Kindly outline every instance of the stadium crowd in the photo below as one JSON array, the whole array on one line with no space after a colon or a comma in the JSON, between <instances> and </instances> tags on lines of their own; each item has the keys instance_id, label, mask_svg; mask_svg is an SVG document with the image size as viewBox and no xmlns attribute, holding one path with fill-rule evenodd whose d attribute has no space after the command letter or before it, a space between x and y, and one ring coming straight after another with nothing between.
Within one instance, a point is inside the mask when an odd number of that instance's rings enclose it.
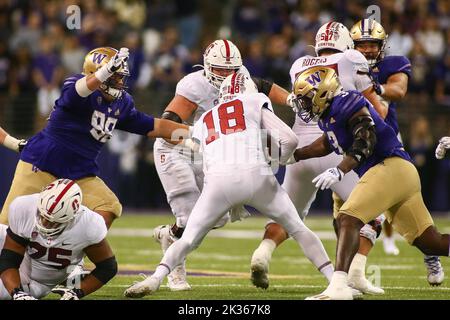
<instances>
[{"instance_id":1,"label":"stadium crowd","mask_svg":"<svg viewBox=\"0 0 450 320\"><path fill-rule=\"evenodd\" d=\"M142 111L159 116L173 96L176 83L197 64L202 64L202 54L205 46L217 38L229 38L240 48L244 64L252 75L274 81L289 90L289 69L295 59L306 54L313 54L314 35L321 25L330 20L340 21L350 28L358 20L365 15L366 9L373 1L318 0L314 1L239 0L231 1L184 0L164 1L142 0L54 1L0 0L0 125L13 134L25 138L42 129L56 99L64 78L79 71L86 53L93 48L102 46L127 47L131 50L129 62L131 74L128 85ZM409 82L408 94L398 108L400 128L405 143L421 175L424 200L431 211L450 211L450 159L437 162L433 156L438 137L450 134L450 3L445 0L397 0L393 1L374 1L381 8L381 22L389 35L386 51L387 55L406 55L412 63L412 77ZM153 164L152 141L128 134L116 133L101 158L105 165L101 175L126 206L135 208L166 207L165 195ZM81 15L79 28L71 30L67 27L67 7L79 4ZM330 196L322 196L315 205L321 209L330 207ZM288 122L292 123L293 117L287 112L276 110ZM2 178L0 184L10 185L10 181ZM6 195L0 194L0 202Z\"/></svg>"}]
</instances>

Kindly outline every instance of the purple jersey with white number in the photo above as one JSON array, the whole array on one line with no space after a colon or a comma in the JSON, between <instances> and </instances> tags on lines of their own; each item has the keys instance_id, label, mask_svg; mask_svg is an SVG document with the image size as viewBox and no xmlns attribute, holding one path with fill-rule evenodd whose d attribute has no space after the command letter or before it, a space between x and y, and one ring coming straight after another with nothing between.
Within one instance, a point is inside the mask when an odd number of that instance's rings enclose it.
<instances>
[{"instance_id":1,"label":"purple jersey with white number","mask_svg":"<svg viewBox=\"0 0 450 320\"><path fill-rule=\"evenodd\" d=\"M405 73L410 79L411 75L411 64L407 57L401 56L387 56L377 63L372 70L372 74L377 81L381 84L386 84L389 77L394 74L399 73ZM397 118L397 113L396 111L397 103L393 102L389 103L388 113L385 120L394 130L397 135L399 132L399 128Z\"/></svg>"},{"instance_id":2,"label":"purple jersey with white number","mask_svg":"<svg viewBox=\"0 0 450 320\"><path fill-rule=\"evenodd\" d=\"M27 146L21 154L21 160L32 164L39 169L50 173L59 178L79 179L84 177L98 175L98 170L97 158L104 143L109 140L115 128L129 132L144 135L153 130L154 124L154 118L136 110L133 99L128 93L124 92L121 98L110 103L106 101L98 90L86 97L79 96L75 88L75 82L84 76L80 74L65 79L60 97L56 100L54 108L49 118L48 126L29 140Z\"/></svg>"},{"instance_id":3,"label":"purple jersey with white number","mask_svg":"<svg viewBox=\"0 0 450 320\"><path fill-rule=\"evenodd\" d=\"M401 142L397 139L397 135L391 127L384 122L370 103L362 94L357 91L345 91L334 98L332 103L326 112L318 122L320 128L326 133L329 142L335 152L339 154L344 154L352 146L354 138L348 123L352 116L362 108L367 107L374 121L377 139L372 155L353 170L361 177L369 169L389 157L397 156L409 161L411 161Z\"/></svg>"}]
</instances>

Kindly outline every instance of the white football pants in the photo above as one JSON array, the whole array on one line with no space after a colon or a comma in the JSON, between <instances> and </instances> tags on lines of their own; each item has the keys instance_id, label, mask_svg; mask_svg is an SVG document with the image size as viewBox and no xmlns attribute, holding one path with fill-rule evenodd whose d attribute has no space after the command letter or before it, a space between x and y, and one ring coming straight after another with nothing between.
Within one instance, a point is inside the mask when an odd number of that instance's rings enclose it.
<instances>
[{"instance_id":1,"label":"white football pants","mask_svg":"<svg viewBox=\"0 0 450 320\"><path fill-rule=\"evenodd\" d=\"M214 174L208 173L205 178L205 184L202 192L191 214L182 237L171 245L160 262L171 270L182 262L188 253L197 248L205 236L231 208L237 205L249 205L255 208L281 225L299 244L310 261L319 266L329 261L320 239L308 228L304 225L288 195L279 184L268 165L255 167L246 170L236 167L225 174ZM316 252L325 252L318 256Z\"/></svg>"}]
</instances>

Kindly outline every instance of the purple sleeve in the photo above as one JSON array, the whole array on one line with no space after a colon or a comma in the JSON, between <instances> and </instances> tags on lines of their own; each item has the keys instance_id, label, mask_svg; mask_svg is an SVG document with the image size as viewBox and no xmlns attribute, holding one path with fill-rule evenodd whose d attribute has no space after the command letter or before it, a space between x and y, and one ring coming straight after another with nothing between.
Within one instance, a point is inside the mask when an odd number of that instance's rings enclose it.
<instances>
[{"instance_id":1,"label":"purple sleeve","mask_svg":"<svg viewBox=\"0 0 450 320\"><path fill-rule=\"evenodd\" d=\"M142 112L138 111L135 107L133 99L128 94L123 98L126 99L126 108L127 112L125 116L119 120L116 126L117 129L141 135L146 135L154 129L154 118Z\"/></svg>"},{"instance_id":2,"label":"purple sleeve","mask_svg":"<svg viewBox=\"0 0 450 320\"><path fill-rule=\"evenodd\" d=\"M391 75L397 73L405 73L410 79L411 75L411 64L408 58L403 56L392 56L388 61L388 65L386 78L387 78Z\"/></svg>"},{"instance_id":3,"label":"purple sleeve","mask_svg":"<svg viewBox=\"0 0 450 320\"><path fill-rule=\"evenodd\" d=\"M370 103L366 100L362 94L356 91L348 91L346 95L341 97L338 115L341 119L345 119L346 122L357 112Z\"/></svg>"},{"instance_id":4,"label":"purple sleeve","mask_svg":"<svg viewBox=\"0 0 450 320\"><path fill-rule=\"evenodd\" d=\"M56 100L55 105L57 106L69 108L74 107L78 107L85 102L87 98L81 97L77 92L75 88L75 84L77 80L81 79L84 75L78 74L79 75L72 76L66 79L63 84L60 97Z\"/></svg>"}]
</instances>

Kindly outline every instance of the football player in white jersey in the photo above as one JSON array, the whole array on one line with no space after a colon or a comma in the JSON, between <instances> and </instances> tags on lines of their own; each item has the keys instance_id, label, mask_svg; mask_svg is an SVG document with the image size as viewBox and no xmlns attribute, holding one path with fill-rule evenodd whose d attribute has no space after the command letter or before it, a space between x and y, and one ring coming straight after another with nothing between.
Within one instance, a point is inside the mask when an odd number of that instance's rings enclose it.
<instances>
[{"instance_id":1,"label":"football player in white jersey","mask_svg":"<svg viewBox=\"0 0 450 320\"><path fill-rule=\"evenodd\" d=\"M231 41L223 39L214 41L206 49L203 56L204 60L203 69L187 75L178 82L174 98L167 106L161 118L179 122L195 123L201 116L205 112L217 105L220 85L227 76L237 71L248 73L247 69L243 66L240 51ZM203 184L203 175L201 163L193 164L191 151L181 148L174 143L158 138L154 145L155 164L158 174L167 196L167 200L176 219L173 225L158 226L154 231L154 237L161 245L163 252L177 239L181 237L190 214L201 192ZM277 85L263 79L253 78L260 92L265 93L275 104L288 104L289 93ZM168 278L169 288L174 291L190 290L190 286L186 280L185 262L175 268ZM229 220L228 216L224 216L218 223L216 227L221 227Z\"/></svg>"},{"instance_id":2,"label":"football player in white jersey","mask_svg":"<svg viewBox=\"0 0 450 320\"><path fill-rule=\"evenodd\" d=\"M75 285L71 288L64 288L56 292L62 295L61 300L77 300L99 289L117 274L117 263L114 255L106 239L107 230L105 222L101 216L82 205L82 193L80 188L74 181L67 179L59 179L50 184L40 193L17 197L11 204L9 208L9 227L5 225L0 225L0 244L2 249L0 256L0 300L35 300L45 296L61 283L67 280L71 267L78 265L85 255L95 264L96 268L80 281L75 281Z\"/></svg>"},{"instance_id":3,"label":"football player in white jersey","mask_svg":"<svg viewBox=\"0 0 450 320\"><path fill-rule=\"evenodd\" d=\"M277 181L266 159L262 139L263 129L267 130L269 136L275 138L275 144L279 144L279 153L272 150L274 155L280 154L279 163L286 164L297 144L297 138L290 128L271 111L271 103L267 96L258 92L257 87L247 74L239 72L231 75L224 80L220 89L219 105L204 113L194 127L193 138L198 141L203 157L203 166L205 177L205 184L188 220L182 237L169 247L153 275L127 289L124 294L128 297L137 298L153 293L158 289L163 279L178 265L184 260L187 254L199 246L202 240L210 230L216 226L229 210L243 211L243 205L250 205L283 226L296 241L313 264L319 266L326 264L333 268L318 237L304 225L287 194ZM325 255L317 256L316 251L323 251Z\"/></svg>"},{"instance_id":4,"label":"football player in white jersey","mask_svg":"<svg viewBox=\"0 0 450 320\"><path fill-rule=\"evenodd\" d=\"M359 90L372 103L379 113L386 115L388 109L379 102L372 86L371 80L368 75L369 68L366 58L359 52L353 49L353 43L349 31L343 24L336 22L329 22L320 27L316 35L315 49L317 56L305 56L296 60L291 67L290 74L292 84L294 84L297 75L314 66L326 66L331 67L336 71L343 86L344 90ZM330 154L324 157L306 160L286 167L286 173L283 185L300 214L303 220L308 214L310 207L315 198L318 189L316 185L311 183L314 178L330 168L336 167L342 159L342 155ZM288 235L281 226L270 220L267 225L263 240L253 254L251 263L252 277L253 284L258 287L267 287L269 281L267 275L272 254L276 247L287 239ZM310 144L323 134L316 122L305 123L297 114L293 129L299 140L299 148ZM355 172L351 171L330 188L342 199L346 200L359 179ZM364 293L375 294L380 294L384 293L383 289L375 287L362 276L357 279L353 279L354 287ZM361 237L374 242L378 234L372 226L366 225L361 230ZM333 209L336 214L339 208L336 204Z\"/></svg>"},{"instance_id":5,"label":"football player in white jersey","mask_svg":"<svg viewBox=\"0 0 450 320\"><path fill-rule=\"evenodd\" d=\"M20 152L25 146L27 142L26 140L22 139L20 140L8 134L4 129L0 127L0 143L7 148L17 152Z\"/></svg>"}]
</instances>

